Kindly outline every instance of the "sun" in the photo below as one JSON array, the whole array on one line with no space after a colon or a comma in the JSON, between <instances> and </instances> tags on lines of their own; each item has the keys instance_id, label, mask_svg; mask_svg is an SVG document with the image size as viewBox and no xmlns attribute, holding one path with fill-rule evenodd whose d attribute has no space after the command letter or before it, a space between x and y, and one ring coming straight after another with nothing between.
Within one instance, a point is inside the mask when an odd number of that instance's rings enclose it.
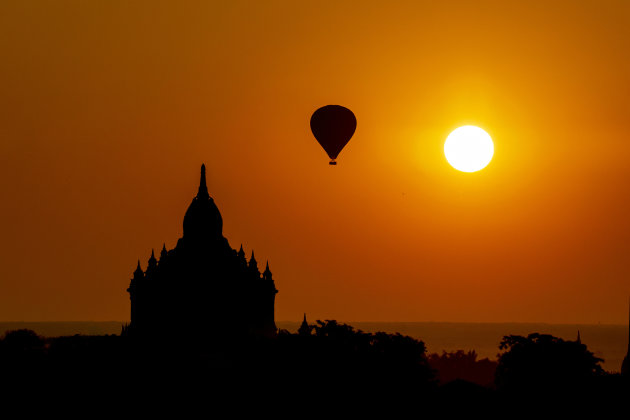
<instances>
[{"instance_id":1,"label":"sun","mask_svg":"<svg viewBox=\"0 0 630 420\"><path fill-rule=\"evenodd\" d=\"M453 168L463 172L476 172L486 167L492 159L494 152L494 145L490 136L482 129L478 127L467 125L458 128L451 132L444 143L444 152L447 160Z\"/></svg>"}]
</instances>

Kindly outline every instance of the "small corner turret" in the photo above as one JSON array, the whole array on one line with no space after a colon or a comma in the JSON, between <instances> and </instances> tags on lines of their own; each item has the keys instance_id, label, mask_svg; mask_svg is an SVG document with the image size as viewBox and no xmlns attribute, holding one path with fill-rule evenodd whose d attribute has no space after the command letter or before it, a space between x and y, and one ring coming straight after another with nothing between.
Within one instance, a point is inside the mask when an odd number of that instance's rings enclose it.
<instances>
[{"instance_id":1,"label":"small corner turret","mask_svg":"<svg viewBox=\"0 0 630 420\"><path fill-rule=\"evenodd\" d=\"M133 274L134 275L133 279L136 280L144 277L144 273L142 269L141 270L140 260L138 260L137 265L137 267Z\"/></svg>"},{"instance_id":2,"label":"small corner turret","mask_svg":"<svg viewBox=\"0 0 630 420\"><path fill-rule=\"evenodd\" d=\"M266 267L266 268L262 275L264 280L272 280L272 274L269 268L269 264L267 260Z\"/></svg>"},{"instance_id":3,"label":"small corner turret","mask_svg":"<svg viewBox=\"0 0 630 420\"><path fill-rule=\"evenodd\" d=\"M254 251L252 250L251 258L250 259L248 264L248 268L259 277L260 277L260 272L258 268L257 262L254 255Z\"/></svg>"},{"instance_id":4,"label":"small corner turret","mask_svg":"<svg viewBox=\"0 0 630 420\"><path fill-rule=\"evenodd\" d=\"M167 249L166 251L165 243L164 243L160 254L160 258L159 262L162 263L163 263L166 258L167 258L168 254Z\"/></svg>"}]
</instances>

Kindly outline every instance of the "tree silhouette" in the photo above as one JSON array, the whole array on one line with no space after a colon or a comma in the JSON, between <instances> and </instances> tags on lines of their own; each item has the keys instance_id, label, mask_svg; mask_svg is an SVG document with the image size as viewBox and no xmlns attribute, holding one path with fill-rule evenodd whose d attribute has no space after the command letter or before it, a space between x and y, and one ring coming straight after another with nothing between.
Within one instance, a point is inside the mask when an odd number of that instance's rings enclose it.
<instances>
[{"instance_id":1,"label":"tree silhouette","mask_svg":"<svg viewBox=\"0 0 630 420\"><path fill-rule=\"evenodd\" d=\"M18 330L8 331L1 342L0 348L2 353L6 355L18 355L25 356L40 353L43 351L45 342L43 338L37 335L34 331L27 329L20 329Z\"/></svg>"},{"instance_id":2,"label":"tree silhouette","mask_svg":"<svg viewBox=\"0 0 630 420\"><path fill-rule=\"evenodd\" d=\"M438 379L442 383L446 383L459 379L475 383L484 386L489 386L493 385L497 362L486 358L478 360L478 354L473 350L466 352L463 350L458 350L454 352L448 352L444 351L441 355L435 353L430 355L428 358L431 367L437 370Z\"/></svg>"},{"instance_id":3,"label":"tree silhouette","mask_svg":"<svg viewBox=\"0 0 630 420\"><path fill-rule=\"evenodd\" d=\"M594 379L605 374L600 364L603 360L594 356L585 345L577 341L566 341L551 335L534 333L526 337L515 335L503 336L499 349L505 351L499 355L499 360L495 377L495 382L498 389L504 391L533 392L562 392L576 390L591 384Z\"/></svg>"},{"instance_id":4,"label":"tree silhouette","mask_svg":"<svg viewBox=\"0 0 630 420\"><path fill-rule=\"evenodd\" d=\"M20 329L7 332L4 337L0 342L0 371L2 371L2 384L12 383L13 385L22 384L28 384L35 382L35 378L39 376L39 372L45 364L45 340L33 331L26 329Z\"/></svg>"},{"instance_id":5,"label":"tree silhouette","mask_svg":"<svg viewBox=\"0 0 630 420\"><path fill-rule=\"evenodd\" d=\"M310 352L315 351L320 369L332 372L336 375L342 372L350 372L357 377L370 383L379 383L379 388L384 383L396 383L401 390L403 384L407 384L410 389L426 388L434 385L434 373L428 363L426 356L426 345L421 341L398 333L390 334L382 332L368 333L358 330L347 324L341 324L334 320L318 320L313 327L314 335L310 337L302 337L311 340Z\"/></svg>"}]
</instances>

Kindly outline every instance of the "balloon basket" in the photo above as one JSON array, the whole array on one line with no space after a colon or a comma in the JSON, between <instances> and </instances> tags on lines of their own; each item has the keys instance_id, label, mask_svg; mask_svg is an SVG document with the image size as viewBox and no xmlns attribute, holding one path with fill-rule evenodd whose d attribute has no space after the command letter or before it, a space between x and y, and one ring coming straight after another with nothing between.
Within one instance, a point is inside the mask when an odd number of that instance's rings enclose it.
<instances>
[{"instance_id":1,"label":"balloon basket","mask_svg":"<svg viewBox=\"0 0 630 420\"><path fill-rule=\"evenodd\" d=\"M337 165L337 162L333 160L332 159L329 163L329 165Z\"/></svg>"}]
</instances>

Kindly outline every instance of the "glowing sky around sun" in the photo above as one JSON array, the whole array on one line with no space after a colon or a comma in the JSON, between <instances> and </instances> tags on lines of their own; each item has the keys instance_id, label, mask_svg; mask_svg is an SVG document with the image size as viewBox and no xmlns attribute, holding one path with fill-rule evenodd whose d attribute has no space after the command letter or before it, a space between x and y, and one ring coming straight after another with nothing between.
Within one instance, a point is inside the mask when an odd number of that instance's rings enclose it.
<instances>
[{"instance_id":1,"label":"glowing sky around sun","mask_svg":"<svg viewBox=\"0 0 630 420\"><path fill-rule=\"evenodd\" d=\"M207 164L209 190L224 217L224 232L233 247L243 246L263 265L268 258L278 290L275 319L300 321L304 312L312 319L415 321L458 321L627 322L630 269L630 197L625 186L630 178L630 77L630 3L622 1L494 1L294 2L124 1L90 2L76 1L3 2L0 8L0 194L0 320L128 320L129 312L128 284L139 257L144 268L152 248L174 247L182 232L182 217L196 191L200 163ZM358 122L355 134L333 168L310 132L309 119L315 108L336 103L352 109ZM481 171L466 173L453 169L444 158L444 141L461 126L477 126L489 132L496 147L492 161Z\"/></svg>"}]
</instances>

